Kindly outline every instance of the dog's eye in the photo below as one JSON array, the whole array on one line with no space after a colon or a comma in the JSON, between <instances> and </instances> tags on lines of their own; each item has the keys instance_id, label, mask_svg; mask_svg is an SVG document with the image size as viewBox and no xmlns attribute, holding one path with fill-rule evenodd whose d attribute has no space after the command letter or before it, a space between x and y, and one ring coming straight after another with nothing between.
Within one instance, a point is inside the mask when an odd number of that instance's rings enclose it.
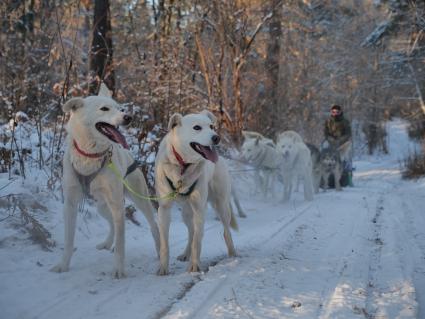
<instances>
[{"instance_id":1,"label":"dog's eye","mask_svg":"<svg viewBox=\"0 0 425 319\"><path fill-rule=\"evenodd\" d=\"M202 127L198 125L195 125L193 128L193 129L198 131L202 130Z\"/></svg>"},{"instance_id":2,"label":"dog's eye","mask_svg":"<svg viewBox=\"0 0 425 319\"><path fill-rule=\"evenodd\" d=\"M107 107L105 106L99 109L102 111L107 111L111 110Z\"/></svg>"},{"instance_id":3,"label":"dog's eye","mask_svg":"<svg viewBox=\"0 0 425 319\"><path fill-rule=\"evenodd\" d=\"M212 125L210 125L210 129L213 130L214 130L214 126Z\"/></svg>"}]
</instances>

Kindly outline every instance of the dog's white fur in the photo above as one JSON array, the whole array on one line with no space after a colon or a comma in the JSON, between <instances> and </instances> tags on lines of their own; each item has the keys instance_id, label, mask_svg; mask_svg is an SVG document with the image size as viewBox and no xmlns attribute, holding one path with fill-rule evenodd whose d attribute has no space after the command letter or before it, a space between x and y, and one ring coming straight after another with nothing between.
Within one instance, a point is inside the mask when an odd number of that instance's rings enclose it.
<instances>
[{"instance_id":1,"label":"dog's white fur","mask_svg":"<svg viewBox=\"0 0 425 319\"><path fill-rule=\"evenodd\" d=\"M281 155L277 152L273 140L265 137L259 133L250 131L243 131L244 142L241 148L241 153L243 158L256 168L254 176L255 190L257 193L259 185L264 197L267 197L269 190L273 198L275 194L274 186L276 177L279 172L282 160Z\"/></svg>"},{"instance_id":2,"label":"dog's white fur","mask_svg":"<svg viewBox=\"0 0 425 319\"><path fill-rule=\"evenodd\" d=\"M169 131L161 142L155 163L155 179L157 195L165 198L172 190L167 178L176 186L181 181L182 186L180 193L185 194L194 182L197 181L193 192L187 196L178 196L175 200L182 204L182 213L183 219L188 229L188 241L185 251L177 258L182 261L191 260L187 271L194 272L200 271L200 263L201 243L203 235L204 223L207 207L207 200L212 204L224 227L224 237L227 247L229 256L235 256L236 254L231 234L230 227L237 229L236 219L232 212L230 205L231 191L231 178L224 160L219 157L216 163L204 158L190 146L191 141L206 146L213 146L212 138L217 135L213 128L216 118L211 112L205 110L200 113L183 116L179 113L173 114L169 121ZM158 275L165 275L169 273L169 230L171 219L170 212L174 199L164 199L159 200L158 218L160 234L160 265ZM181 165L173 152L173 147L186 163L191 163L182 174ZM198 125L198 130L194 129Z\"/></svg>"},{"instance_id":3,"label":"dog's white fur","mask_svg":"<svg viewBox=\"0 0 425 319\"><path fill-rule=\"evenodd\" d=\"M276 148L282 157L282 162L281 166L284 183L284 190L283 201L288 201L291 195L294 179L302 178L304 189L304 198L309 201L313 199L312 161L310 151L303 141L300 135L293 131L285 131L277 136Z\"/></svg>"},{"instance_id":4,"label":"dog's white fur","mask_svg":"<svg viewBox=\"0 0 425 319\"><path fill-rule=\"evenodd\" d=\"M78 206L84 196L82 187L76 173L86 176L97 172L101 167L104 158L88 158L77 152L73 143L75 139L80 149L87 153L100 153L108 149L112 151L111 159L123 177L126 173L127 169L134 161L129 151L125 149L119 144L113 142L95 128L95 123L104 122L117 126L123 124L125 113L119 110L119 105L102 89L99 96L91 96L84 98L74 98L68 101L63 107L63 112L70 112L70 118L67 127L67 144L63 160L63 189L65 201L64 206L64 224L65 228L64 249L62 261L50 270L57 272L63 272L68 271L74 248L74 239ZM109 222L109 233L104 242L97 245L98 249L111 249L113 243L115 260L113 274L117 279L125 276L124 258L125 248L125 226L124 195L128 195L139 209L143 212L150 226L157 250L159 252L159 233L155 218L155 211L150 202L146 200L142 200L125 190L123 184L117 178L112 171L105 167L98 172L90 184L90 193L96 200L98 211ZM148 189L143 175L140 170L135 170L125 178L132 188L143 194L148 194Z\"/></svg>"}]
</instances>

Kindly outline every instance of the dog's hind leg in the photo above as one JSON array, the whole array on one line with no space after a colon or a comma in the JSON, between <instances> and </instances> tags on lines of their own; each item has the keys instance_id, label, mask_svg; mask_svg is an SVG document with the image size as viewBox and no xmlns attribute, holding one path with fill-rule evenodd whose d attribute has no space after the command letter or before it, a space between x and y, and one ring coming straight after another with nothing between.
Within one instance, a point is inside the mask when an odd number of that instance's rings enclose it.
<instances>
[{"instance_id":1,"label":"dog's hind leg","mask_svg":"<svg viewBox=\"0 0 425 319\"><path fill-rule=\"evenodd\" d=\"M130 192L127 192L127 194L131 199L139 210L141 210L149 224L150 228L154 241L156 250L159 257L160 245L160 239L158 226L155 217L156 213L154 208L149 200L139 198ZM136 190L147 195L149 194L148 188L142 173L138 169L128 176L129 183Z\"/></svg>"},{"instance_id":2,"label":"dog's hind leg","mask_svg":"<svg viewBox=\"0 0 425 319\"><path fill-rule=\"evenodd\" d=\"M70 261L74 250L74 243L76 223L77 214L78 210L78 206L82 198L82 193L80 187L72 187L74 188L64 190L65 195L64 212L64 223L65 227L64 236L64 250L62 260L60 263L50 269L51 271L56 272L65 272L69 270Z\"/></svg>"},{"instance_id":3,"label":"dog's hind leg","mask_svg":"<svg viewBox=\"0 0 425 319\"><path fill-rule=\"evenodd\" d=\"M114 225L113 221L112 214L107 205L103 200L98 200L97 204L97 208L100 215L104 217L107 221L109 225L109 232L105 240L96 246L97 249L101 250L103 249L110 250L112 246L114 239Z\"/></svg>"},{"instance_id":4,"label":"dog's hind leg","mask_svg":"<svg viewBox=\"0 0 425 319\"><path fill-rule=\"evenodd\" d=\"M176 258L180 261L187 261L190 259L191 253L191 246L193 239L193 212L190 205L189 204L185 204L182 209L182 217L184 222L187 227L188 231L188 241L185 249L183 253Z\"/></svg>"},{"instance_id":5,"label":"dog's hind leg","mask_svg":"<svg viewBox=\"0 0 425 319\"><path fill-rule=\"evenodd\" d=\"M340 168L336 168L334 172L335 188L337 191L341 191L342 190L340 182L341 176L341 170Z\"/></svg>"},{"instance_id":6,"label":"dog's hind leg","mask_svg":"<svg viewBox=\"0 0 425 319\"><path fill-rule=\"evenodd\" d=\"M303 179L304 185L304 196L305 200L309 201L313 200L313 183L311 174L307 173L305 173L304 180Z\"/></svg>"},{"instance_id":7,"label":"dog's hind leg","mask_svg":"<svg viewBox=\"0 0 425 319\"><path fill-rule=\"evenodd\" d=\"M285 172L284 177L284 195L282 201L282 202L286 202L289 201L292 192L293 176L290 172Z\"/></svg>"},{"instance_id":8,"label":"dog's hind leg","mask_svg":"<svg viewBox=\"0 0 425 319\"><path fill-rule=\"evenodd\" d=\"M231 193L232 197L237 209L239 217L245 218L246 217L247 217L245 213L244 213L239 201L239 199L236 192L232 184L232 188Z\"/></svg>"},{"instance_id":9,"label":"dog's hind leg","mask_svg":"<svg viewBox=\"0 0 425 319\"><path fill-rule=\"evenodd\" d=\"M221 198L221 200L214 198L212 204L216 211L223 225L224 231L224 237L225 241L228 251L228 257L232 257L236 256L236 252L230 230L230 227L237 229L236 220L232 212L230 205L230 201L225 199Z\"/></svg>"},{"instance_id":10,"label":"dog's hind leg","mask_svg":"<svg viewBox=\"0 0 425 319\"><path fill-rule=\"evenodd\" d=\"M255 186L254 189L254 193L251 192L252 195L258 194L260 191L263 192L264 184L264 182L262 174L260 174L259 168L256 168L254 172L253 181Z\"/></svg>"}]
</instances>

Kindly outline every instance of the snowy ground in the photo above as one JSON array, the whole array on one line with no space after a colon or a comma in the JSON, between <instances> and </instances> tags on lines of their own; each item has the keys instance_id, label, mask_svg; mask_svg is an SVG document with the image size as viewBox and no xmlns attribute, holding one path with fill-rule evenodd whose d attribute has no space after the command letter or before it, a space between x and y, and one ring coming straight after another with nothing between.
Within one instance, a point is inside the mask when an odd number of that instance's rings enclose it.
<instances>
[{"instance_id":1,"label":"snowy ground","mask_svg":"<svg viewBox=\"0 0 425 319\"><path fill-rule=\"evenodd\" d=\"M60 259L63 242L63 226L60 200L38 190L35 178L23 185L18 181L8 186L7 176L0 176L0 198L8 193L27 193L29 207L33 194L49 209L45 212L32 206L32 212L52 233L57 246L50 251L42 250L39 245L31 244L24 234L10 222L9 212L0 206L0 319L29 318L229 318L425 318L425 180L413 181L400 180L399 161L410 149L403 123L396 121L391 124L390 147L391 155L367 157L355 161L354 187L338 192L333 190L319 193L311 203L303 201L301 193L296 193L288 204L283 204L251 194L252 180L241 173L234 173L240 189L242 202L248 217L238 220L240 231L234 233L234 241L239 253L237 258L227 258L221 227L210 211L207 219L201 259L206 270L202 273L190 274L186 272L186 264L175 260L186 244L186 232L177 210L174 215L171 230L171 275L163 277L155 275L158 263L148 228L141 213L136 216L143 224L139 227L127 221L126 252L127 278L120 280L113 279L111 275L113 257L111 253L96 250L94 246L105 238L104 222L91 207L79 215L78 230L76 236L76 250L68 273L58 274L47 271Z\"/></svg>"}]
</instances>

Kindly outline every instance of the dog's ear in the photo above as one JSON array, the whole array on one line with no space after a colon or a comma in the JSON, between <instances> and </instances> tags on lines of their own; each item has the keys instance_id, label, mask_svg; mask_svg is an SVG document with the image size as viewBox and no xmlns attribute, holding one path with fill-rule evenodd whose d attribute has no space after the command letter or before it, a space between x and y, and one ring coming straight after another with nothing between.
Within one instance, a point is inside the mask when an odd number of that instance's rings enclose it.
<instances>
[{"instance_id":1,"label":"dog's ear","mask_svg":"<svg viewBox=\"0 0 425 319\"><path fill-rule=\"evenodd\" d=\"M83 98L77 97L75 98L73 98L67 101L62 107L63 112L67 113L68 112L74 111L84 106L84 102Z\"/></svg>"},{"instance_id":2,"label":"dog's ear","mask_svg":"<svg viewBox=\"0 0 425 319\"><path fill-rule=\"evenodd\" d=\"M211 112L207 110L203 110L200 114L206 115L212 122L214 124L216 124L217 120L216 116Z\"/></svg>"},{"instance_id":3,"label":"dog's ear","mask_svg":"<svg viewBox=\"0 0 425 319\"><path fill-rule=\"evenodd\" d=\"M100 87L99 91L98 96L111 97L112 97L112 91L110 91L106 85L102 82L100 86Z\"/></svg>"},{"instance_id":4,"label":"dog's ear","mask_svg":"<svg viewBox=\"0 0 425 319\"><path fill-rule=\"evenodd\" d=\"M174 113L171 117L168 124L168 130L171 131L174 127L179 126L181 125L182 115L179 113Z\"/></svg>"}]
</instances>

